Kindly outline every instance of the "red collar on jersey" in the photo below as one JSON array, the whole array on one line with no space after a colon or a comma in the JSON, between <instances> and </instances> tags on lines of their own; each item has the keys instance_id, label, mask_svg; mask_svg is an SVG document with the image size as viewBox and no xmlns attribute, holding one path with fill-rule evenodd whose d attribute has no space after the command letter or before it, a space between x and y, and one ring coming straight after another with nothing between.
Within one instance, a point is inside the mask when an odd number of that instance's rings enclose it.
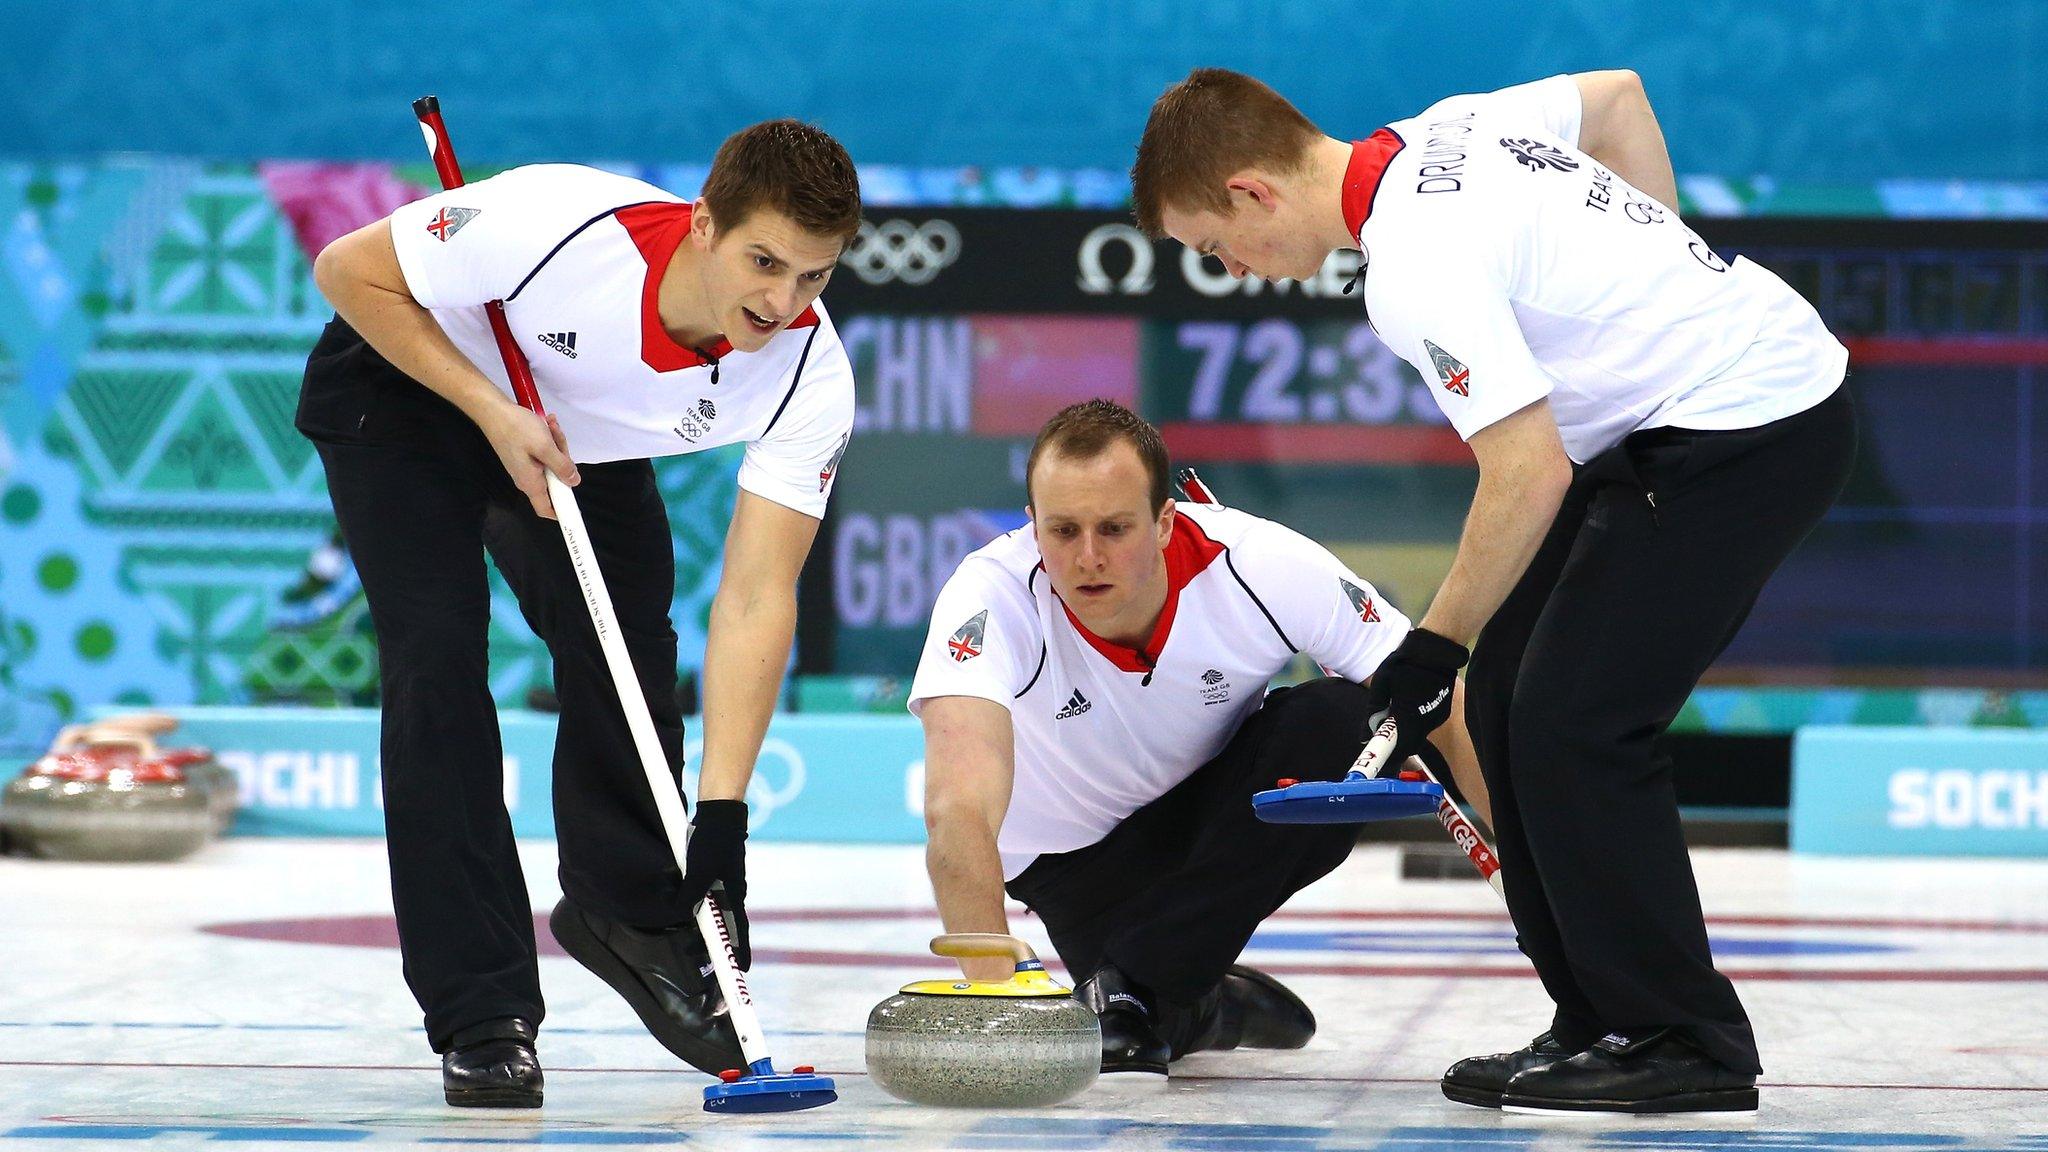
<instances>
[{"instance_id":1,"label":"red collar on jersey","mask_svg":"<svg viewBox=\"0 0 2048 1152\"><path fill-rule=\"evenodd\" d=\"M659 319L658 288L672 258L689 233L693 207L687 203L653 203L623 208L615 214L648 265L642 288L642 334L641 357L645 364L659 373L712 364L732 351L732 344L722 337L702 350L680 344L671 337ZM819 322L815 308L808 308L787 326L792 329L814 326Z\"/></svg>"},{"instance_id":2,"label":"red collar on jersey","mask_svg":"<svg viewBox=\"0 0 2048 1152\"><path fill-rule=\"evenodd\" d=\"M1167 596L1156 625L1141 651L1101 638L1088 629L1062 600L1061 605L1070 624L1085 641L1122 671L1136 673L1151 673L1169 636L1181 590L1225 551L1224 547L1207 536L1192 518L1177 514L1165 552L1168 582Z\"/></svg>"},{"instance_id":3,"label":"red collar on jersey","mask_svg":"<svg viewBox=\"0 0 2048 1152\"><path fill-rule=\"evenodd\" d=\"M1349 233L1355 238L1368 218L1383 175L1392 158L1404 147L1404 141L1389 128L1381 128L1366 140L1354 142L1343 185L1342 208Z\"/></svg>"}]
</instances>

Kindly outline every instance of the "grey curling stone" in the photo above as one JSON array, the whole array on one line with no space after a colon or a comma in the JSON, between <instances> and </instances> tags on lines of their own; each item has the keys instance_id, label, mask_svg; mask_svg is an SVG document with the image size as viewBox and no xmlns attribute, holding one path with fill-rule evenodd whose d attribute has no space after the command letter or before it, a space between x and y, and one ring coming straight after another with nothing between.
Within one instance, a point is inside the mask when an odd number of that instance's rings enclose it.
<instances>
[{"instance_id":1,"label":"grey curling stone","mask_svg":"<svg viewBox=\"0 0 2048 1152\"><path fill-rule=\"evenodd\" d=\"M234 816L233 776L201 749L158 750L151 730L114 723L66 728L51 751L0 792L0 819L12 843L36 857L77 861L169 861L189 855L217 835Z\"/></svg>"},{"instance_id":2,"label":"grey curling stone","mask_svg":"<svg viewBox=\"0 0 2048 1152\"><path fill-rule=\"evenodd\" d=\"M1100 1025L1094 1013L1048 976L1030 947L1021 940L997 934L950 934L931 941L934 953L955 958L1006 956L1017 963L1014 978L1001 982L929 980L913 983L879 1003L870 1013L866 1033L866 1060L870 1078L889 1095L912 1103L958 1107L1024 1107L1056 1104L1078 1095L1098 1079L1101 1057Z\"/></svg>"}]
</instances>

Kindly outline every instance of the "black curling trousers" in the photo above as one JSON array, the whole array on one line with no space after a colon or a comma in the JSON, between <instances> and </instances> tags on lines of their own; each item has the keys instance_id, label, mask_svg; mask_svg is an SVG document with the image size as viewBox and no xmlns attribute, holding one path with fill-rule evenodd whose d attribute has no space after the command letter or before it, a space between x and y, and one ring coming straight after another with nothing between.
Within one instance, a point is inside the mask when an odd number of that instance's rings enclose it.
<instances>
[{"instance_id":1,"label":"black curling trousers","mask_svg":"<svg viewBox=\"0 0 2048 1152\"><path fill-rule=\"evenodd\" d=\"M1364 745L1365 691L1359 684L1328 677L1271 693L1218 754L1175 787L1129 816L1101 840L1080 850L1042 855L1006 885L1008 892L1039 916L1071 978L1078 983L1110 963L1154 996L1160 1036L1181 1053L1202 1023L1201 1001L1217 988L1260 924L1295 894L1341 865L1357 839L1355 825L1272 825L1256 819L1250 799L1255 792L1274 787L1276 779L1341 780Z\"/></svg>"},{"instance_id":2,"label":"black curling trousers","mask_svg":"<svg viewBox=\"0 0 2048 1152\"><path fill-rule=\"evenodd\" d=\"M1467 718L1491 797L1506 893L1519 941L1557 1007L1552 1032L1576 1049L1607 1035L1675 1027L1717 1060L1739 1071L1762 1071L1750 1023L1730 981L1715 969L1676 803L1671 768L1651 747L1736 633L1771 574L1826 513L1846 482L1855 449L1855 419L1846 387L1808 411L1756 428L1735 431L1645 430L1579 468L1551 529L1526 573L1478 638L1466 676Z\"/></svg>"},{"instance_id":3,"label":"black curling trousers","mask_svg":"<svg viewBox=\"0 0 2048 1152\"><path fill-rule=\"evenodd\" d=\"M554 804L563 891L598 914L638 926L668 926L689 920L675 895L680 880L557 525L534 514L481 432L459 411L395 369L338 319L329 325L308 361L297 423L319 450L338 521L364 586L378 642L382 688L382 784L388 852L405 979L423 1010L429 1041L438 1053L460 1029L502 1016L542 1019L532 913L503 796L502 750L487 670L489 614L486 549L515 594L525 619L550 648L561 711L553 765ZM672 773L682 769L683 727L676 695L676 637L668 616L675 580L670 528L648 460L581 465L576 496Z\"/></svg>"}]
</instances>

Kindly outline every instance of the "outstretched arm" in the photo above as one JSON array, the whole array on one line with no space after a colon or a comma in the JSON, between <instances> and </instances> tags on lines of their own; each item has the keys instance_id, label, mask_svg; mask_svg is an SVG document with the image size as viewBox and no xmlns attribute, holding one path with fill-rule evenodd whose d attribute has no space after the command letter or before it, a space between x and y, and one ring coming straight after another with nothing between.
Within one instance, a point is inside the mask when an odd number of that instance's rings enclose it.
<instances>
[{"instance_id":1,"label":"outstretched arm","mask_svg":"<svg viewBox=\"0 0 2048 1152\"><path fill-rule=\"evenodd\" d=\"M1638 189L1676 212L1678 204L1674 173L1662 132L1638 74L1628 68L1572 74L1579 89L1583 106L1579 142L1580 149Z\"/></svg>"},{"instance_id":2,"label":"outstretched arm","mask_svg":"<svg viewBox=\"0 0 2048 1152\"><path fill-rule=\"evenodd\" d=\"M816 535L819 521L742 488L727 539L722 574L711 608L704 673L704 746L700 791L701 799L741 799L745 794L781 685L795 631L797 578Z\"/></svg>"},{"instance_id":3,"label":"outstretched arm","mask_svg":"<svg viewBox=\"0 0 2048 1152\"><path fill-rule=\"evenodd\" d=\"M1014 768L1013 731L1009 712L994 701L964 696L942 696L924 701L920 714L925 734L925 814L928 870L944 928L948 933L971 932L1007 933L1003 873L996 840L1011 798ZM1007 959L962 959L962 970L970 979L1003 980L1014 970Z\"/></svg>"},{"instance_id":4,"label":"outstretched arm","mask_svg":"<svg viewBox=\"0 0 2048 1152\"><path fill-rule=\"evenodd\" d=\"M1419 626L1469 648L1529 565L1556 515L1573 475L1547 400L1541 400L1475 433L1468 442L1479 462L1480 479L1451 568Z\"/></svg>"}]
</instances>

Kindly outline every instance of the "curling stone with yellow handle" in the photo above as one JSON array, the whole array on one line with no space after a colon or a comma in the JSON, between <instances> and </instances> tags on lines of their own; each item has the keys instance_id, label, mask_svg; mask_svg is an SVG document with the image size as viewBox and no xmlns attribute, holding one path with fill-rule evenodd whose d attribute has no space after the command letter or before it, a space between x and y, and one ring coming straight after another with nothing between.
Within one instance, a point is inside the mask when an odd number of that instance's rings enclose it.
<instances>
[{"instance_id":1,"label":"curling stone with yellow handle","mask_svg":"<svg viewBox=\"0 0 2048 1152\"><path fill-rule=\"evenodd\" d=\"M1100 1027L1096 1015L1047 974L1028 943L1001 934L949 934L931 941L932 952L955 959L1001 957L1015 961L1015 974L1006 981L930 980L913 982L872 1009L866 1031L866 1065L872 1080L888 1094L913 1103L965 1107L1015 1107L1057 1104L1078 1094L1097 1080L1101 1061Z\"/></svg>"}]
</instances>

